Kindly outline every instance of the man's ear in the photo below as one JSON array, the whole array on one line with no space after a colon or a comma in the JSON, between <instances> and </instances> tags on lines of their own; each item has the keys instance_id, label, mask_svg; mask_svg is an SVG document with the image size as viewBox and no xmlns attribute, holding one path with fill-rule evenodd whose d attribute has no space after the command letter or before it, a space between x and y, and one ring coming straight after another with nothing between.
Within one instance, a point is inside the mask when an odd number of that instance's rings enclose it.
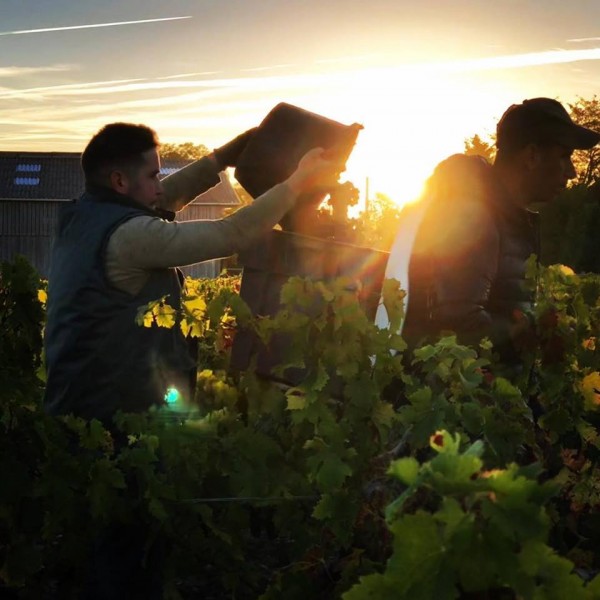
<instances>
[{"instance_id":1,"label":"man's ear","mask_svg":"<svg viewBox=\"0 0 600 600\"><path fill-rule=\"evenodd\" d=\"M109 177L110 183L110 187L114 190L122 194L126 195L129 190L129 179L126 174L122 171L118 170L112 170Z\"/></svg>"}]
</instances>

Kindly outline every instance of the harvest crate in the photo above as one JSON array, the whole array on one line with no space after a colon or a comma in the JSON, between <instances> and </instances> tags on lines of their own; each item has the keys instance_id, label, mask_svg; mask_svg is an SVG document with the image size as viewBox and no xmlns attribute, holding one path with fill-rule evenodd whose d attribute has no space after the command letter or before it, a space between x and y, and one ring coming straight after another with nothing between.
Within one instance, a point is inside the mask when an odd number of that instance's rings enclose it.
<instances>
[{"instance_id":1,"label":"harvest crate","mask_svg":"<svg viewBox=\"0 0 600 600\"><path fill-rule=\"evenodd\" d=\"M280 295L282 287L291 276L297 276L326 281L342 276L347 276L360 281L359 302L369 317L374 320L378 304L387 261L390 253L358 246L273 229L263 240L239 255L239 260L243 267L240 294L255 315L274 316L280 308ZM233 345L231 365L234 369L243 370L249 368L253 355L257 357L256 368L258 374L275 379L272 370L280 359L287 340L285 335L275 336L268 348L249 332L242 329L237 332ZM294 385L299 382L304 372L298 369L288 369L281 381Z\"/></svg>"}]
</instances>

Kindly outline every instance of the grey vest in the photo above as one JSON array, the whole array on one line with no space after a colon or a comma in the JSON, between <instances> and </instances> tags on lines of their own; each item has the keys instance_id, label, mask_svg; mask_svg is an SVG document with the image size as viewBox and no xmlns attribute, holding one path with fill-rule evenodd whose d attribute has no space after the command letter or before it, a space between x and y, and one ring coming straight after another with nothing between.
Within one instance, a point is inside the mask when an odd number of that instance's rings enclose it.
<instances>
[{"instance_id":1,"label":"grey vest","mask_svg":"<svg viewBox=\"0 0 600 600\"><path fill-rule=\"evenodd\" d=\"M87 418L97 418L108 423L116 411L140 412L155 404L163 404L167 388L174 387L188 396L196 365L178 325L170 329L154 326L150 328L138 326L135 321L138 307L165 295L173 307L179 308L181 289L180 275L176 269L155 269L143 289L135 297L115 288L107 281L104 264L106 246L112 232L121 224L133 217L156 213L106 189L98 194L86 193L62 211L53 250L49 280L47 322L45 334L47 385L44 403L49 414L73 414Z\"/></svg>"}]
</instances>

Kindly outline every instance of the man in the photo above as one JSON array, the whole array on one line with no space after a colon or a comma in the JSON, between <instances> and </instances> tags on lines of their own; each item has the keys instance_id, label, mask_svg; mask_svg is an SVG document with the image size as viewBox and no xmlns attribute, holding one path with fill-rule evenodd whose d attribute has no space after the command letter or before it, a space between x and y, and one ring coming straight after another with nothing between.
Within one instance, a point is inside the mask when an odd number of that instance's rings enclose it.
<instances>
[{"instance_id":1,"label":"man","mask_svg":"<svg viewBox=\"0 0 600 600\"><path fill-rule=\"evenodd\" d=\"M235 164L253 131L248 131L210 154L161 181L158 142L154 131L142 125L115 123L105 126L91 140L81 156L87 191L62 213L53 251L49 281L47 321L45 341L47 369L46 410L52 414L73 414L87 418L97 418L108 425L116 411L142 411L163 402L167 388L174 387L188 393L195 364L180 328L143 328L134 323L138 307L167 295L169 304L177 307L181 292L181 279L175 267L231 255L269 231L304 193L316 187L333 185L339 174L339 166L328 160L324 151L316 148L306 154L290 177L232 215L216 221L172 222L172 211L180 210L195 197L219 182L218 172Z\"/></svg>"},{"instance_id":2,"label":"man","mask_svg":"<svg viewBox=\"0 0 600 600\"><path fill-rule=\"evenodd\" d=\"M408 271L409 296L403 335L414 344L424 337L447 330L454 331L463 343L477 343L485 335L491 339L502 361L508 364L518 362L517 352L520 339L532 326L533 292L526 287L526 263L531 254L539 254L536 214L527 209L531 204L551 202L576 174L571 160L572 150L592 148L600 139L600 134L575 124L559 101L546 98L536 98L508 108L497 125L497 153L493 166L478 157L455 155L440 163L429 180L424 200L427 204L414 241Z\"/></svg>"},{"instance_id":3,"label":"man","mask_svg":"<svg viewBox=\"0 0 600 600\"><path fill-rule=\"evenodd\" d=\"M219 149L161 181L158 142L154 131L142 125L115 123L103 127L91 140L81 156L87 191L67 207L60 219L51 262L45 342L47 367L46 410L51 414L68 414L99 419L111 430L115 411L138 412L163 403L169 386L190 394L195 361L179 328L143 328L134 323L139 306L167 295L170 305L177 306L181 293L181 277L175 267L231 255L269 231L296 204L297 198L316 187L331 187L338 179L340 166L329 160L323 149L313 149L301 159L293 175L229 217L214 221L173 222L174 214L201 193L219 182L218 172L235 164L254 131L247 131ZM91 545L87 579L81 596L88 599L162 598L162 565L166 549L162 537L150 544L142 514L134 523L113 522L102 529Z\"/></svg>"}]
</instances>

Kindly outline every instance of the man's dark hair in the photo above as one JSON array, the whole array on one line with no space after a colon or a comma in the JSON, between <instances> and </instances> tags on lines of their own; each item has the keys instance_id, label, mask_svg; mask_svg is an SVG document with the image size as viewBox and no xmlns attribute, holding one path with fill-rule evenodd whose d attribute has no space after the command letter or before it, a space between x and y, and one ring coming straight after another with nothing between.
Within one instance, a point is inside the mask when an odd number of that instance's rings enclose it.
<instances>
[{"instance_id":1,"label":"man's dark hair","mask_svg":"<svg viewBox=\"0 0 600 600\"><path fill-rule=\"evenodd\" d=\"M82 154L81 163L87 185L108 185L111 171L118 169L129 171L139 168L144 162L143 153L159 146L159 142L155 131L144 125L119 122L106 125L92 137Z\"/></svg>"}]
</instances>

